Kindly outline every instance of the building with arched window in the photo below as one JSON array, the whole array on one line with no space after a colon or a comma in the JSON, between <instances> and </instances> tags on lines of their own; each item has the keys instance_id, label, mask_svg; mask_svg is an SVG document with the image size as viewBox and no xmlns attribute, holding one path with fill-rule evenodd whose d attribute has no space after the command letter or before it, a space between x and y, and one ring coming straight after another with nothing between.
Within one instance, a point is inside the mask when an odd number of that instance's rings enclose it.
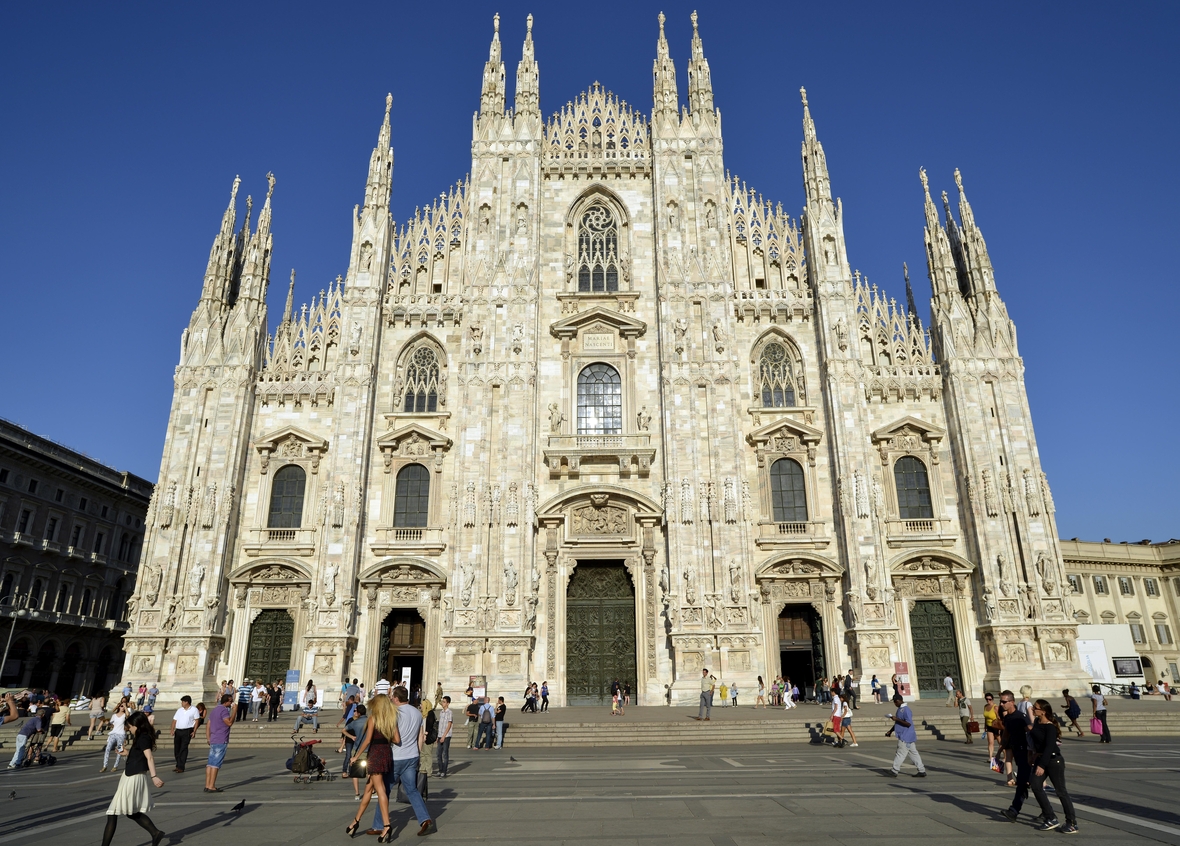
<instances>
[{"instance_id":1,"label":"building with arched window","mask_svg":"<svg viewBox=\"0 0 1180 846\"><path fill-rule=\"evenodd\" d=\"M696 20L667 23L655 24L654 102L639 110L597 84L543 113L530 23L518 29L524 44L515 76L506 73L497 21L479 96L468 174L408 216L415 198L393 199L390 101L358 204L351 244L340 243L340 280L297 310L293 279L284 303L267 302L274 178L243 229L235 181L182 347L156 498L147 532L122 677L209 699L219 678L281 677L290 669L323 685L387 673L459 691L477 674L502 693L548 678L554 704L601 702L614 678L629 680L640 704L697 701L701 669L744 686L785 672L803 684L851 668L863 685L908 667L910 696L945 695L940 682L948 672L971 693L1031 682L1039 693L1081 685L1075 613L1029 409L1017 337L959 173L938 175L958 196L936 208L925 173L914 174L912 243L927 252L931 323L922 323L908 278L893 298L853 272L824 151L805 93L801 107L803 193L772 202L728 172L709 68ZM679 69L668 36L690 47ZM268 336L268 305L284 309Z\"/></svg>"}]
</instances>

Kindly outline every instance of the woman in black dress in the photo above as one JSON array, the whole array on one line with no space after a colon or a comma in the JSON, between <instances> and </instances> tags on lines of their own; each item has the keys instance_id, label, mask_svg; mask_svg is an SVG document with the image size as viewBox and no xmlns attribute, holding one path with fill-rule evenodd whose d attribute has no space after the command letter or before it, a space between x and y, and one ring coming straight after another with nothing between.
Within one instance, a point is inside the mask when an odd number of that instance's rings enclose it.
<instances>
[{"instance_id":1,"label":"woman in black dress","mask_svg":"<svg viewBox=\"0 0 1180 846\"><path fill-rule=\"evenodd\" d=\"M388 795L383 780L392 770L392 755L391 744L400 744L400 737L397 728L397 710L390 697L378 694L371 702L363 740L358 745L350 761L350 765L356 763L362 753L368 752L367 764L368 780L358 811L352 822L346 829L346 834L354 838L373 794L376 793L384 827L378 843L392 842L393 836L390 821Z\"/></svg>"},{"instance_id":2,"label":"woman in black dress","mask_svg":"<svg viewBox=\"0 0 1180 846\"><path fill-rule=\"evenodd\" d=\"M126 726L133 736L133 740L124 747L127 762L115 794L107 811L107 820L101 846L109 846L115 833L119 815L127 815L151 835L152 846L158 846L166 834L157 828L147 814L152 806L150 783L161 789L165 784L156 774L153 754L156 738L154 729L143 712L134 712L127 718Z\"/></svg>"}]
</instances>

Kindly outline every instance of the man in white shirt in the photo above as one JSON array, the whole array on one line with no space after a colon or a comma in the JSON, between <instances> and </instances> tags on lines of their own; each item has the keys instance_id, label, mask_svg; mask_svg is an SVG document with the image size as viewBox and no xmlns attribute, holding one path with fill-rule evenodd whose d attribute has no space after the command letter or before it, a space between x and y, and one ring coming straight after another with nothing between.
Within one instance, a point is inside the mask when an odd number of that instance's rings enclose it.
<instances>
[{"instance_id":1,"label":"man in white shirt","mask_svg":"<svg viewBox=\"0 0 1180 846\"><path fill-rule=\"evenodd\" d=\"M251 695L251 703L250 710L251 720L256 722L259 721L259 717L263 699L266 691L265 687L260 680L255 682Z\"/></svg>"},{"instance_id":2,"label":"man in white shirt","mask_svg":"<svg viewBox=\"0 0 1180 846\"><path fill-rule=\"evenodd\" d=\"M389 681L382 676L372 689L372 696L381 695L388 695L390 692L391 686Z\"/></svg>"},{"instance_id":3,"label":"man in white shirt","mask_svg":"<svg viewBox=\"0 0 1180 846\"><path fill-rule=\"evenodd\" d=\"M946 707L956 707L956 702L955 687L953 679L949 671L943 681L944 688L947 690L948 696L946 703Z\"/></svg>"},{"instance_id":4,"label":"man in white shirt","mask_svg":"<svg viewBox=\"0 0 1180 846\"><path fill-rule=\"evenodd\" d=\"M425 732L424 720L418 708L408 704L409 695L405 687L399 685L391 690L390 696L397 709L397 727L401 742L392 746L392 770L385 777L386 787L392 797L398 783L402 783L403 791L420 825L418 835L423 836L436 832L436 828L417 786L417 780L421 750L424 744ZM374 815L373 830L381 831L381 810L377 808ZM390 812L394 811L395 805L391 797Z\"/></svg>"},{"instance_id":5,"label":"man in white shirt","mask_svg":"<svg viewBox=\"0 0 1180 846\"><path fill-rule=\"evenodd\" d=\"M702 670L700 702L698 715L695 719L699 721L709 721L711 717L711 711L715 686L715 679L709 674L709 670L706 668Z\"/></svg>"},{"instance_id":6,"label":"man in white shirt","mask_svg":"<svg viewBox=\"0 0 1180 846\"><path fill-rule=\"evenodd\" d=\"M189 747L199 713L192 703L191 697L186 695L181 698L181 706L175 713L171 723L171 735L173 739L175 764L174 772L179 773L184 772L187 761Z\"/></svg>"},{"instance_id":7,"label":"man in white shirt","mask_svg":"<svg viewBox=\"0 0 1180 846\"><path fill-rule=\"evenodd\" d=\"M449 765L449 749L453 731L453 714L450 708L451 700L449 696L442 696L441 701L441 708L439 712L438 735L436 746L437 767L440 778L446 778Z\"/></svg>"}]
</instances>

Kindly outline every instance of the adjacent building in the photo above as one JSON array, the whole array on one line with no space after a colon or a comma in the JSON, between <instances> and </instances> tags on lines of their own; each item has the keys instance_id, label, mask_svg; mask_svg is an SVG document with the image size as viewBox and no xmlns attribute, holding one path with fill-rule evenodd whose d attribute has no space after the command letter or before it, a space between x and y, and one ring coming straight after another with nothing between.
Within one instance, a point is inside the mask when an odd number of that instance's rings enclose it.
<instances>
[{"instance_id":1,"label":"adjacent building","mask_svg":"<svg viewBox=\"0 0 1180 846\"><path fill-rule=\"evenodd\" d=\"M0 420L0 640L12 638L0 674L0 686L29 686L51 689L63 696L104 691L117 681L123 662L122 634L127 630L127 603L134 591L152 485L140 477L117 470L9 422Z\"/></svg>"},{"instance_id":2,"label":"adjacent building","mask_svg":"<svg viewBox=\"0 0 1180 846\"><path fill-rule=\"evenodd\" d=\"M510 108L497 18L474 121L469 173L399 225L392 222L389 100L354 223L345 274L297 309L293 276L277 331L267 333L274 177L257 212L249 197L239 225L236 181L211 250L197 306L183 335L168 429L132 614L123 678L210 699L220 678L282 678L290 668L326 686L345 677L402 676L461 691L477 676L505 694L546 679L556 704L602 701L614 679L630 683L640 704L696 700L702 668L747 689L782 672L803 683L851 669L864 683L906 664L915 695L939 694L947 672L971 692L1030 683L1044 692L1082 684L1073 605L1033 426L1014 325L959 173L937 206L924 171L915 187L914 238L923 237L932 292L930 329L920 322L907 278L901 303L853 270L843 214L805 92L802 104L802 216L797 219L728 172L708 64L694 13L685 100L660 15L650 112L641 112L596 83L545 118L529 18Z\"/></svg>"}]
</instances>

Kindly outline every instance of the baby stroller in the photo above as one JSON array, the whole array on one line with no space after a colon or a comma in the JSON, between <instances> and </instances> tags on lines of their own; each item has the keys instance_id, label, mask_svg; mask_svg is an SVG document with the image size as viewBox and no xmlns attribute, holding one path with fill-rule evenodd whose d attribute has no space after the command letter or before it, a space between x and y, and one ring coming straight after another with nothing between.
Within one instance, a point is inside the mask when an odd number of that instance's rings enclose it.
<instances>
[{"instance_id":1,"label":"baby stroller","mask_svg":"<svg viewBox=\"0 0 1180 846\"><path fill-rule=\"evenodd\" d=\"M51 766L57 763L57 758L45 749L47 735L43 732L38 732L31 737L26 745L24 760L18 765L22 767L43 766Z\"/></svg>"},{"instance_id":2,"label":"baby stroller","mask_svg":"<svg viewBox=\"0 0 1180 846\"><path fill-rule=\"evenodd\" d=\"M335 774L330 770L325 761L314 753L313 747L322 741L318 739L305 740L301 737L297 738L293 735L294 747L292 757L286 762L286 766L293 774L294 783L309 783L313 780L325 780L330 782L334 780Z\"/></svg>"}]
</instances>

